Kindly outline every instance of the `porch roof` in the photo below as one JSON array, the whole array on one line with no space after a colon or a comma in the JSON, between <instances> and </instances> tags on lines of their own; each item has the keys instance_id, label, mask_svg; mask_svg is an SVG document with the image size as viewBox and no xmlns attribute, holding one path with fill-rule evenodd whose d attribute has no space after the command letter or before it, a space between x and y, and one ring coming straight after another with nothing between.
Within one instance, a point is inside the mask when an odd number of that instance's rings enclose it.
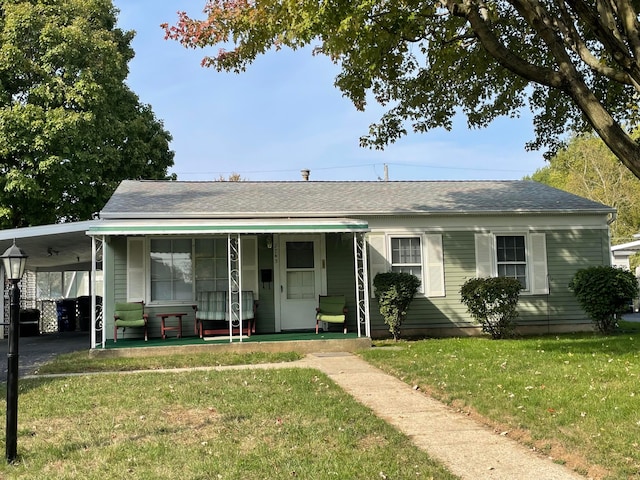
<instances>
[{"instance_id":1,"label":"porch roof","mask_svg":"<svg viewBox=\"0 0 640 480\"><path fill-rule=\"evenodd\" d=\"M216 234L239 233L249 234L264 233L311 233L322 232L326 233L339 232L369 232L368 222L359 219L343 218L261 218L254 219L166 219L161 222L157 220L142 219L104 220L91 224L87 233L91 235L137 235L156 234L160 235L173 234Z\"/></svg>"}]
</instances>

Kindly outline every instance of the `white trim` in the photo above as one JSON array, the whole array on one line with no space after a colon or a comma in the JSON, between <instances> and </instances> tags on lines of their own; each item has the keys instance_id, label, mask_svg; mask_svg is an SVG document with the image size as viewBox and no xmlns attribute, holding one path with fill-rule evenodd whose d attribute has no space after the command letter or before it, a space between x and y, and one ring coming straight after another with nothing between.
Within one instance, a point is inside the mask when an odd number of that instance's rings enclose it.
<instances>
[{"instance_id":1,"label":"white trim","mask_svg":"<svg viewBox=\"0 0 640 480\"><path fill-rule=\"evenodd\" d=\"M368 232L368 224L365 220L343 218L294 219L279 218L272 219L221 219L217 220L209 219L166 219L162 221L154 220L110 220L92 224L88 230L89 235L101 234L108 235L186 235L209 234L238 234L281 233L319 233L342 232Z\"/></svg>"},{"instance_id":2,"label":"white trim","mask_svg":"<svg viewBox=\"0 0 640 480\"><path fill-rule=\"evenodd\" d=\"M145 301L148 294L147 289L147 279L148 275L147 268L148 246L145 238L137 237L129 237L127 241L126 277L127 301L130 302Z\"/></svg>"},{"instance_id":3,"label":"white trim","mask_svg":"<svg viewBox=\"0 0 640 480\"><path fill-rule=\"evenodd\" d=\"M389 271L389 263L387 262L386 251L386 239L383 233L371 233L366 236L367 249L369 249L369 253L368 257L369 261L369 266L370 298L375 298L375 289L373 286L373 280L378 273L383 273Z\"/></svg>"},{"instance_id":4,"label":"white trim","mask_svg":"<svg viewBox=\"0 0 640 480\"><path fill-rule=\"evenodd\" d=\"M166 307L180 305L191 305L194 300L151 300L150 240L167 239L188 239L191 243L191 253L195 253L195 236L179 235L173 235L164 237L160 235L152 235L143 237L127 237L127 248L126 271L127 277L127 301L144 301L148 306L159 307ZM240 241L244 244L241 248L245 249L253 255L256 264L246 263L243 258L241 265L243 270L240 275L243 279L242 290L253 290L255 300L259 298L259 288L258 250L257 235L240 235ZM135 289L135 278L138 278L136 268L132 268L130 255L131 243L143 243L142 266L142 282L143 294L140 298L132 293ZM228 235L211 235L199 238L223 240L228 243ZM194 270L194 280L192 286L195 290L195 254L191 263Z\"/></svg>"},{"instance_id":5,"label":"white trim","mask_svg":"<svg viewBox=\"0 0 640 480\"><path fill-rule=\"evenodd\" d=\"M480 278L496 276L497 272L495 248L495 241L493 235L489 233L477 233L475 236L475 255L476 271L475 276Z\"/></svg>"},{"instance_id":6,"label":"white trim","mask_svg":"<svg viewBox=\"0 0 640 480\"><path fill-rule=\"evenodd\" d=\"M531 261L530 278L530 291L532 295L549 293L547 258L546 247L546 235L543 233L530 233L528 238L530 249L526 249Z\"/></svg>"},{"instance_id":7,"label":"white trim","mask_svg":"<svg viewBox=\"0 0 640 480\"><path fill-rule=\"evenodd\" d=\"M426 282L426 266L425 235L422 233L398 233L388 232L386 236L385 248L386 256L389 266L389 271L393 271L394 264L393 261L393 239L411 239L418 238L420 242L420 264L421 276L419 279L421 283L418 290L417 295L426 296L427 287ZM395 264L400 267L416 265L418 264Z\"/></svg>"},{"instance_id":8,"label":"white trim","mask_svg":"<svg viewBox=\"0 0 640 480\"><path fill-rule=\"evenodd\" d=\"M444 271L444 256L442 234L424 234L425 243L423 249L425 253L425 258L424 263L426 266L426 270L423 275L427 281L425 290L427 297L442 297L446 296L445 278Z\"/></svg>"},{"instance_id":9,"label":"white trim","mask_svg":"<svg viewBox=\"0 0 640 480\"><path fill-rule=\"evenodd\" d=\"M393 230L409 230L427 232L454 232L458 231L467 232L487 232L495 229L508 230L523 230L534 231L557 230L605 230L609 229L605 216L582 216L576 215L546 216L481 217L468 215L470 216L435 216L425 217L415 216L411 217L401 216L388 218L376 217L357 217L367 221L371 231L378 232Z\"/></svg>"},{"instance_id":10,"label":"white trim","mask_svg":"<svg viewBox=\"0 0 640 480\"><path fill-rule=\"evenodd\" d=\"M72 222L19 228L0 230L0 241L44 236L82 232L86 232L94 225L98 224L99 220L90 220L88 221Z\"/></svg>"}]
</instances>

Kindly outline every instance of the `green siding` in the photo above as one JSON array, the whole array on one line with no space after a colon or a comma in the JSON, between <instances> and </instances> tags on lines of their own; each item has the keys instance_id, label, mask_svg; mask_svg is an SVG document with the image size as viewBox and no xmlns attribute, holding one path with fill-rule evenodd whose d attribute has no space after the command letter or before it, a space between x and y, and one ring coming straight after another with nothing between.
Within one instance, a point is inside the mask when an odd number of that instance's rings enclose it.
<instances>
[{"instance_id":1,"label":"green siding","mask_svg":"<svg viewBox=\"0 0 640 480\"><path fill-rule=\"evenodd\" d=\"M586 316L568 287L570 282L577 270L596 265L610 265L610 259L607 253L608 247L608 233L604 230L580 230L576 231L564 231L546 232L549 282L550 290L548 308L549 320L552 324L560 321L566 323L585 322ZM524 320L535 321L531 315L522 314Z\"/></svg>"},{"instance_id":2,"label":"green siding","mask_svg":"<svg viewBox=\"0 0 640 480\"><path fill-rule=\"evenodd\" d=\"M520 301L520 325L543 327L582 325L589 323L567 286L577 270L592 265L609 264L608 247L608 232L604 229L571 230L545 230L547 252L550 293L546 295L522 295ZM473 231L454 231L442 233L446 296L430 298L417 296L411 306L402 330L408 334L438 335L442 330L459 329L461 335L467 327L476 327L460 301L459 288L466 280L475 276L475 239ZM348 308L347 325L349 331L357 331L357 314L355 290L353 240L351 235L339 234L326 234L326 273L328 294L345 294ZM104 318L107 337L113 338L113 304L118 301L126 301L127 279L127 237L112 237L106 245ZM261 234L258 238L258 273L259 303L257 313L257 333L274 333L276 323L275 302L276 282L261 282L260 271L270 269L275 279L273 249L269 247ZM173 307L148 307L151 321L149 332L150 336L159 336L159 321L154 315L159 311L177 310L190 313L183 322L183 334L193 334L193 314L189 304ZM371 337L389 336L389 332L381 316L375 298L370 298ZM139 336L140 332L134 329L126 335Z\"/></svg>"},{"instance_id":3,"label":"green siding","mask_svg":"<svg viewBox=\"0 0 640 480\"><path fill-rule=\"evenodd\" d=\"M439 328L463 327L473 325L460 300L459 289L466 279L475 276L475 245L473 232L450 232L443 234L443 254L445 269L445 297L427 298L423 296L416 296L411 305L406 319L402 326L402 330L410 331ZM379 306L373 298L371 304L371 323L372 337L388 336L388 328L379 312Z\"/></svg>"},{"instance_id":4,"label":"green siding","mask_svg":"<svg viewBox=\"0 0 640 480\"><path fill-rule=\"evenodd\" d=\"M519 303L519 317L518 324L522 326L543 327L582 325L589 322L568 287L570 280L578 269L593 265L609 265L608 246L608 232L603 229L584 229L582 230L553 230L541 232L546 234L547 262L550 290L549 295L521 295ZM413 334L421 333L428 335L431 329L476 327L460 300L459 289L466 280L475 276L475 245L474 232L444 232L443 238L446 296L435 298L416 297L410 307L407 318L403 324L402 329ZM377 302L372 298L371 305L371 323L372 337L388 336L388 329L379 313Z\"/></svg>"},{"instance_id":5,"label":"green siding","mask_svg":"<svg viewBox=\"0 0 640 480\"><path fill-rule=\"evenodd\" d=\"M275 288L275 275L273 259L273 249L267 247L266 242L262 236L258 236L258 271L259 301L257 310L256 329L256 333L271 333L275 332L275 306L274 302ZM268 270L271 269L272 277L272 282L261 282L261 270Z\"/></svg>"},{"instance_id":6,"label":"green siding","mask_svg":"<svg viewBox=\"0 0 640 480\"><path fill-rule=\"evenodd\" d=\"M105 297L103 301L103 320L106 336L109 340L113 338L113 324L114 306L116 302L121 302L126 301L127 285L127 241L126 237L110 237L109 242L105 242L104 247L108 252L106 255L108 265L105 269ZM132 329L126 332L128 337L129 333L138 337L138 329ZM113 275L109 275L108 272L113 272Z\"/></svg>"},{"instance_id":7,"label":"green siding","mask_svg":"<svg viewBox=\"0 0 640 480\"><path fill-rule=\"evenodd\" d=\"M327 279L327 295L345 295L348 312L346 321L348 331L352 332L357 331L357 307L355 295L355 267L354 262L353 239L352 235L348 234L326 234L326 255L327 263L326 267ZM342 330L342 325L329 325L329 330Z\"/></svg>"}]
</instances>

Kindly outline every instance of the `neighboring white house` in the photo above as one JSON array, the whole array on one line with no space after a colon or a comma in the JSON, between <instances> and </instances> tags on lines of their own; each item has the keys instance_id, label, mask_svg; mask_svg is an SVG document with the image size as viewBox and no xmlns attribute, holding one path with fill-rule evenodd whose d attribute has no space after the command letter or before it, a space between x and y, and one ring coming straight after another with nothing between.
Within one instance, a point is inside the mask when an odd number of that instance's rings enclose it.
<instances>
[{"instance_id":1,"label":"neighboring white house","mask_svg":"<svg viewBox=\"0 0 640 480\"><path fill-rule=\"evenodd\" d=\"M634 240L634 241L612 246L611 249L612 258L611 262L613 266L621 267L630 270L630 257L640 251L640 240ZM634 238L640 238L640 235L636 234ZM635 276L639 276L637 271Z\"/></svg>"}]
</instances>

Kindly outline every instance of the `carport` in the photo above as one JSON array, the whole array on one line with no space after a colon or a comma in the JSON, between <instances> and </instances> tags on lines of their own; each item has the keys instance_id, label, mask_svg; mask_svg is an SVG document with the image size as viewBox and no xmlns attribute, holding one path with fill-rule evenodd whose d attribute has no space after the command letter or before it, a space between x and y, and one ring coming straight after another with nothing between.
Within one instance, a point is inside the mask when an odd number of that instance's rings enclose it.
<instances>
[{"instance_id":1,"label":"carport","mask_svg":"<svg viewBox=\"0 0 640 480\"><path fill-rule=\"evenodd\" d=\"M612 265L615 266L630 269L630 257L634 255L640 251L640 239L617 245L611 247L612 259ZM634 237L639 239L640 235L636 234ZM637 277L640 271L636 273Z\"/></svg>"},{"instance_id":2,"label":"carport","mask_svg":"<svg viewBox=\"0 0 640 480\"><path fill-rule=\"evenodd\" d=\"M89 272L89 293L91 297L91 321L96 322L95 290L97 271L101 265L101 252L95 241L85 234L96 221L90 221L74 222L23 228L0 230L0 252L5 251L14 241L28 256L25 275L20 283L21 291L21 307L26 309L35 308L42 304L42 299L38 298L36 282L38 272ZM7 299L9 295L5 294L5 301L4 308L0 310L0 321L4 322L9 310ZM4 329L0 329L0 337L4 336ZM5 283L5 291L9 287Z\"/></svg>"}]
</instances>

